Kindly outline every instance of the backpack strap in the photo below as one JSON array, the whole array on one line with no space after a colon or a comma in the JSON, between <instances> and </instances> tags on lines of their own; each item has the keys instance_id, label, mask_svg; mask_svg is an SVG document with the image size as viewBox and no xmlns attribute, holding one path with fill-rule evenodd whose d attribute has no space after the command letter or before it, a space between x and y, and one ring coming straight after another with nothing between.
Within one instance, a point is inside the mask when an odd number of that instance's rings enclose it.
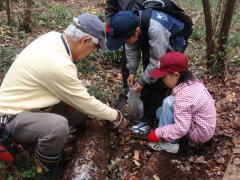
<instances>
[{"instance_id":1,"label":"backpack strap","mask_svg":"<svg viewBox=\"0 0 240 180\"><path fill-rule=\"evenodd\" d=\"M135 0L130 0L130 1L127 7L126 6L126 10L130 10L129 11L133 10L135 2Z\"/></svg>"},{"instance_id":2,"label":"backpack strap","mask_svg":"<svg viewBox=\"0 0 240 180\"><path fill-rule=\"evenodd\" d=\"M149 49L149 41L148 30L150 25L150 21L153 8L152 10L152 8L149 8L145 9L145 10L141 12L140 17L141 27L143 32L144 38L144 43L143 41L144 47L145 47Z\"/></svg>"},{"instance_id":3,"label":"backpack strap","mask_svg":"<svg viewBox=\"0 0 240 180\"><path fill-rule=\"evenodd\" d=\"M150 1L144 1L144 3L138 5L139 9L143 10L142 11L140 18L141 16L140 22L141 20L141 28L143 32L144 38L144 43L143 43L145 47L149 47L148 40L149 42L148 31L149 28L152 10L155 10L163 12L179 20L184 23L184 29L171 36L170 39L174 39L179 36L181 36L185 38L186 43L184 47L179 51L183 52L184 51L187 45L188 41L188 37L191 35L192 31L192 25L193 25L192 21L190 17L184 14L184 10L177 6L173 1L169 0L154 1L148 0Z\"/></svg>"}]
</instances>

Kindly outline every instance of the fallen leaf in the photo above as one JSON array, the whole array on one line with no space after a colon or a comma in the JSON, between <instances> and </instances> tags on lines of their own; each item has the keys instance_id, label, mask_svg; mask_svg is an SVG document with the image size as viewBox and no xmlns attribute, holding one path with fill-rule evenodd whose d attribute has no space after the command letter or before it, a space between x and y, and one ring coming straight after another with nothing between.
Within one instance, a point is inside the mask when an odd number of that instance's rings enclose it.
<instances>
[{"instance_id":1,"label":"fallen leaf","mask_svg":"<svg viewBox=\"0 0 240 180\"><path fill-rule=\"evenodd\" d=\"M137 160L133 160L135 164L135 165L140 166L141 165Z\"/></svg>"},{"instance_id":2,"label":"fallen leaf","mask_svg":"<svg viewBox=\"0 0 240 180\"><path fill-rule=\"evenodd\" d=\"M150 166L154 167L156 164L155 162L150 162L149 165Z\"/></svg>"},{"instance_id":3,"label":"fallen leaf","mask_svg":"<svg viewBox=\"0 0 240 180\"><path fill-rule=\"evenodd\" d=\"M157 176L159 175L153 175L154 180L159 180L161 179Z\"/></svg>"},{"instance_id":4,"label":"fallen leaf","mask_svg":"<svg viewBox=\"0 0 240 180\"><path fill-rule=\"evenodd\" d=\"M188 159L189 162L194 162L194 157L192 156L191 155Z\"/></svg>"},{"instance_id":5,"label":"fallen leaf","mask_svg":"<svg viewBox=\"0 0 240 180\"><path fill-rule=\"evenodd\" d=\"M140 154L138 150L135 150L134 153L134 159L138 161L139 161L139 154Z\"/></svg>"},{"instance_id":6,"label":"fallen leaf","mask_svg":"<svg viewBox=\"0 0 240 180\"><path fill-rule=\"evenodd\" d=\"M129 141L131 138L132 137L128 136L125 138L125 142Z\"/></svg>"},{"instance_id":7,"label":"fallen leaf","mask_svg":"<svg viewBox=\"0 0 240 180\"><path fill-rule=\"evenodd\" d=\"M220 147L217 148L219 152L222 156L226 156L228 153L228 149L222 148L218 148Z\"/></svg>"},{"instance_id":8,"label":"fallen leaf","mask_svg":"<svg viewBox=\"0 0 240 180\"><path fill-rule=\"evenodd\" d=\"M226 96L226 101L231 102L235 101L236 99L236 93L234 92L230 93L229 92Z\"/></svg>"},{"instance_id":9,"label":"fallen leaf","mask_svg":"<svg viewBox=\"0 0 240 180\"><path fill-rule=\"evenodd\" d=\"M117 75L116 79L121 80L122 78L122 74L121 73L117 73Z\"/></svg>"},{"instance_id":10,"label":"fallen leaf","mask_svg":"<svg viewBox=\"0 0 240 180\"><path fill-rule=\"evenodd\" d=\"M139 171L134 171L136 172L131 173L131 176L133 176L139 173L137 172Z\"/></svg>"},{"instance_id":11,"label":"fallen leaf","mask_svg":"<svg viewBox=\"0 0 240 180\"><path fill-rule=\"evenodd\" d=\"M215 174L214 173L210 172L207 170L205 170L205 173L209 176L207 177L211 177Z\"/></svg>"},{"instance_id":12,"label":"fallen leaf","mask_svg":"<svg viewBox=\"0 0 240 180\"><path fill-rule=\"evenodd\" d=\"M148 157L152 155L152 153L151 152L147 150L145 153L147 157L148 155Z\"/></svg>"},{"instance_id":13,"label":"fallen leaf","mask_svg":"<svg viewBox=\"0 0 240 180\"><path fill-rule=\"evenodd\" d=\"M113 166L117 164L117 163L121 161L121 158L117 157L115 160L111 160L111 163Z\"/></svg>"},{"instance_id":14,"label":"fallen leaf","mask_svg":"<svg viewBox=\"0 0 240 180\"><path fill-rule=\"evenodd\" d=\"M125 143L125 142L124 138L122 138L119 143L120 145L124 145Z\"/></svg>"},{"instance_id":15,"label":"fallen leaf","mask_svg":"<svg viewBox=\"0 0 240 180\"><path fill-rule=\"evenodd\" d=\"M240 84L240 74L237 74L236 77L235 83L238 84Z\"/></svg>"},{"instance_id":16,"label":"fallen leaf","mask_svg":"<svg viewBox=\"0 0 240 180\"><path fill-rule=\"evenodd\" d=\"M131 150L131 147L129 146L127 146L123 148L123 151L127 151L126 152Z\"/></svg>"},{"instance_id":17,"label":"fallen leaf","mask_svg":"<svg viewBox=\"0 0 240 180\"><path fill-rule=\"evenodd\" d=\"M239 157L235 157L233 160L233 164L237 166L240 166L240 158Z\"/></svg>"},{"instance_id":18,"label":"fallen leaf","mask_svg":"<svg viewBox=\"0 0 240 180\"><path fill-rule=\"evenodd\" d=\"M194 162L195 163L202 164L206 164L208 162L205 161L205 157L203 156L201 156L197 158Z\"/></svg>"},{"instance_id":19,"label":"fallen leaf","mask_svg":"<svg viewBox=\"0 0 240 180\"><path fill-rule=\"evenodd\" d=\"M131 180L137 180L139 179L135 176L131 176L130 179Z\"/></svg>"},{"instance_id":20,"label":"fallen leaf","mask_svg":"<svg viewBox=\"0 0 240 180\"><path fill-rule=\"evenodd\" d=\"M140 141L142 140L138 141L138 144L141 145L145 145L146 143L146 141Z\"/></svg>"},{"instance_id":21,"label":"fallen leaf","mask_svg":"<svg viewBox=\"0 0 240 180\"><path fill-rule=\"evenodd\" d=\"M240 147L235 147L233 151L234 154L240 154Z\"/></svg>"},{"instance_id":22,"label":"fallen leaf","mask_svg":"<svg viewBox=\"0 0 240 180\"><path fill-rule=\"evenodd\" d=\"M223 164L225 163L225 159L222 157L215 157L215 160L218 162L216 163Z\"/></svg>"}]
</instances>

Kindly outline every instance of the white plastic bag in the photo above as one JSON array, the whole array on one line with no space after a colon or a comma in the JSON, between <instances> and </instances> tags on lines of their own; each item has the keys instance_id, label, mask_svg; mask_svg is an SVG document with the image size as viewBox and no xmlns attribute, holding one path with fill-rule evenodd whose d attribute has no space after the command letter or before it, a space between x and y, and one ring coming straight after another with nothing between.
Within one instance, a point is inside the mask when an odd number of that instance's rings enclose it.
<instances>
[{"instance_id":1,"label":"white plastic bag","mask_svg":"<svg viewBox=\"0 0 240 180\"><path fill-rule=\"evenodd\" d=\"M134 88L129 88L128 99L128 119L131 121L135 121L141 119L143 116L143 103L139 96L140 96L140 95L136 93L133 89Z\"/></svg>"}]
</instances>

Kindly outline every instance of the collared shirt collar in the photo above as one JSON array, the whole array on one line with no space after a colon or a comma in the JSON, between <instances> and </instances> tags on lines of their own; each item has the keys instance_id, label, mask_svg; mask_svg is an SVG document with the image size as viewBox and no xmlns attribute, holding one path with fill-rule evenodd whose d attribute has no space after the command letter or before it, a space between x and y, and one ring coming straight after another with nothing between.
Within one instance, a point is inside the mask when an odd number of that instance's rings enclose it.
<instances>
[{"instance_id":1,"label":"collared shirt collar","mask_svg":"<svg viewBox=\"0 0 240 180\"><path fill-rule=\"evenodd\" d=\"M70 47L64 35L65 34L60 35L62 36L62 38L64 45L66 49L66 50L71 58L72 62L74 62L71 51Z\"/></svg>"}]
</instances>

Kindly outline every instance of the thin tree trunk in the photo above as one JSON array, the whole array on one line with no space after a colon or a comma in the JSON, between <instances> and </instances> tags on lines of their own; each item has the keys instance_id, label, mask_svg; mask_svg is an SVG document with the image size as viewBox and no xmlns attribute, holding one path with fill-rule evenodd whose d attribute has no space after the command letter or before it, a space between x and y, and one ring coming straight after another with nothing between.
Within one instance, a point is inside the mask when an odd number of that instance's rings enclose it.
<instances>
[{"instance_id":1,"label":"thin tree trunk","mask_svg":"<svg viewBox=\"0 0 240 180\"><path fill-rule=\"evenodd\" d=\"M31 27L32 21L32 7L33 1L31 0L25 0L26 7L25 9L24 18L22 26L22 29L27 33L31 32L32 31Z\"/></svg>"},{"instance_id":2,"label":"thin tree trunk","mask_svg":"<svg viewBox=\"0 0 240 180\"><path fill-rule=\"evenodd\" d=\"M211 8L209 0L202 0L204 12L205 19L206 33L207 52L207 60L208 60L207 64L208 68L211 68L213 63L213 56L215 47L213 37L213 28L212 23Z\"/></svg>"},{"instance_id":3,"label":"thin tree trunk","mask_svg":"<svg viewBox=\"0 0 240 180\"><path fill-rule=\"evenodd\" d=\"M11 22L11 18L10 5L10 1L9 0L5 0L6 6L6 10L8 22L8 24L11 24L12 20Z\"/></svg>"},{"instance_id":4,"label":"thin tree trunk","mask_svg":"<svg viewBox=\"0 0 240 180\"><path fill-rule=\"evenodd\" d=\"M213 21L213 36L215 37L219 32L220 26L222 22L224 10L225 5L224 1L225 3L225 0L218 0L218 3L215 9L215 11Z\"/></svg>"},{"instance_id":5,"label":"thin tree trunk","mask_svg":"<svg viewBox=\"0 0 240 180\"><path fill-rule=\"evenodd\" d=\"M223 18L222 24L220 30L220 32L218 40L218 47L217 51L219 52L218 54L217 63L220 69L218 70L220 71L225 70L226 47L229 33L230 29L230 27L233 15L235 5L236 1L237 0L227 0L227 2L225 8L225 12Z\"/></svg>"},{"instance_id":6,"label":"thin tree trunk","mask_svg":"<svg viewBox=\"0 0 240 180\"><path fill-rule=\"evenodd\" d=\"M0 0L0 11L3 11L4 9L3 4L4 6L4 0Z\"/></svg>"}]
</instances>

